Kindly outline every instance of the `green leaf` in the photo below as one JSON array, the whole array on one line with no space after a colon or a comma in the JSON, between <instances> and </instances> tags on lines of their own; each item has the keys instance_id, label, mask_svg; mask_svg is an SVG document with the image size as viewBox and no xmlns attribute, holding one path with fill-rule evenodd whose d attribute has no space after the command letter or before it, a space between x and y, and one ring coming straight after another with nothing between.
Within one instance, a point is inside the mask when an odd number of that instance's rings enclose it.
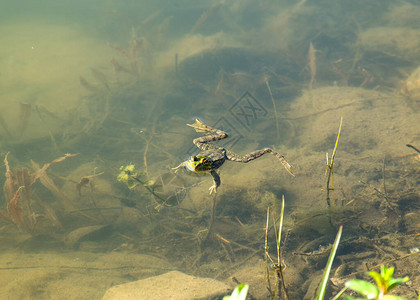
<instances>
[{"instance_id":1,"label":"green leaf","mask_svg":"<svg viewBox=\"0 0 420 300\"><path fill-rule=\"evenodd\" d=\"M403 278L391 278L389 281L387 291L388 292L399 285L404 283L408 281L409 279L409 277L407 276Z\"/></svg>"},{"instance_id":2,"label":"green leaf","mask_svg":"<svg viewBox=\"0 0 420 300\"><path fill-rule=\"evenodd\" d=\"M328 259L326 267L325 267L321 283L320 285L318 294L316 300L320 300L324 299L325 291L331 269L332 264L338 247L342 232L342 230L343 226L341 225L336 236L330 255Z\"/></svg>"},{"instance_id":3,"label":"green leaf","mask_svg":"<svg viewBox=\"0 0 420 300\"><path fill-rule=\"evenodd\" d=\"M386 295L382 297L381 300L410 300L410 299L398 296L392 295Z\"/></svg>"},{"instance_id":4,"label":"green leaf","mask_svg":"<svg viewBox=\"0 0 420 300\"><path fill-rule=\"evenodd\" d=\"M339 300L340 298L344 293L347 289L347 287L345 287L341 289L332 299L333 300Z\"/></svg>"},{"instance_id":5,"label":"green leaf","mask_svg":"<svg viewBox=\"0 0 420 300\"><path fill-rule=\"evenodd\" d=\"M346 287L355 291L369 299L374 299L378 297L379 291L377 287L371 283L363 280L356 279L352 279L348 281L345 284Z\"/></svg>"},{"instance_id":6,"label":"green leaf","mask_svg":"<svg viewBox=\"0 0 420 300\"><path fill-rule=\"evenodd\" d=\"M385 284L382 274L382 268L381 270L381 274L375 271L371 271L367 272L368 275L372 277L375 281L378 287L379 288Z\"/></svg>"},{"instance_id":7,"label":"green leaf","mask_svg":"<svg viewBox=\"0 0 420 300\"><path fill-rule=\"evenodd\" d=\"M279 227L277 243L277 248L278 254L280 250L281 236L282 229L283 223L284 214L285 200L284 195L282 195L281 210L280 214Z\"/></svg>"},{"instance_id":8,"label":"green leaf","mask_svg":"<svg viewBox=\"0 0 420 300\"><path fill-rule=\"evenodd\" d=\"M385 265L382 265L381 268L381 273L384 283L387 284L392 278L392 276L394 272L394 267L387 268Z\"/></svg>"},{"instance_id":9,"label":"green leaf","mask_svg":"<svg viewBox=\"0 0 420 300\"><path fill-rule=\"evenodd\" d=\"M247 295L248 293L249 285L247 284L239 284L234 290L230 296L226 296L222 299L225 300L246 300Z\"/></svg>"},{"instance_id":10,"label":"green leaf","mask_svg":"<svg viewBox=\"0 0 420 300\"><path fill-rule=\"evenodd\" d=\"M345 296L344 300L365 300L365 298L358 298L350 296Z\"/></svg>"}]
</instances>

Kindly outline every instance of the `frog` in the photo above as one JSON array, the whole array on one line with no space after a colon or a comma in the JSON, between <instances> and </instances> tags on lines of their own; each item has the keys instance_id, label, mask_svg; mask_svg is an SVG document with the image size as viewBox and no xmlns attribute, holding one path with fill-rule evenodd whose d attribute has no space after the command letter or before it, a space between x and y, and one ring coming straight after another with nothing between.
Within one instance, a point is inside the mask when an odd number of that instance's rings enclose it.
<instances>
[{"instance_id":1,"label":"frog","mask_svg":"<svg viewBox=\"0 0 420 300\"><path fill-rule=\"evenodd\" d=\"M193 128L196 132L205 134L204 136L194 139L193 144L202 151L199 154L192 156L187 160L183 162L176 167L171 169L176 173L181 169L185 169L196 174L204 174L209 173L213 179L213 184L209 189L209 194L216 194L221 183L220 174L216 171L223 165L225 161L230 161L243 163L247 163L259 158L265 154L270 153L276 157L291 176L295 176L292 171L292 167L286 160L284 156L270 148L266 148L254 151L248 154L241 156L223 147L213 144L213 142L228 138L229 135L224 131L220 129L217 129L203 123L200 119L196 118L194 124L185 124L188 126Z\"/></svg>"}]
</instances>

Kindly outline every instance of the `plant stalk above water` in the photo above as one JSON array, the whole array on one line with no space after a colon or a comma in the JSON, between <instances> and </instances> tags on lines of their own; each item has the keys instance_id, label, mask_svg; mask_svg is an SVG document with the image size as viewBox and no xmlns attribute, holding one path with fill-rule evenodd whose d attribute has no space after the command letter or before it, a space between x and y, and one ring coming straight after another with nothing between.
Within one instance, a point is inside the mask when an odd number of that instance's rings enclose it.
<instances>
[{"instance_id":1,"label":"plant stalk above water","mask_svg":"<svg viewBox=\"0 0 420 300\"><path fill-rule=\"evenodd\" d=\"M334 149L330 159L329 160L328 153L326 153L326 165L327 178L327 182L326 186L327 198L326 198L328 206L334 208L335 206L334 189L333 170L334 164L334 160L336 152L341 131L343 118L341 116L340 124L337 137L336 140ZM330 191L332 191L332 203L330 200ZM331 189L330 186L330 180L331 182Z\"/></svg>"}]
</instances>

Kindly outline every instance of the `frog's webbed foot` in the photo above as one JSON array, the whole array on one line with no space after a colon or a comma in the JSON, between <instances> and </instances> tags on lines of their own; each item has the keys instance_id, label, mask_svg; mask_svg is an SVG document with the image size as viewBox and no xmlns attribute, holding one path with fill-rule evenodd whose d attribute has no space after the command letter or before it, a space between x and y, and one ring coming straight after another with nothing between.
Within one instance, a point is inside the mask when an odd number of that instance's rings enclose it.
<instances>
[{"instance_id":1,"label":"frog's webbed foot","mask_svg":"<svg viewBox=\"0 0 420 300\"><path fill-rule=\"evenodd\" d=\"M288 173L294 177L295 176L292 171L292 167L287 161L284 157L284 156L275 151L271 150L271 154L273 154L281 163Z\"/></svg>"},{"instance_id":2,"label":"frog's webbed foot","mask_svg":"<svg viewBox=\"0 0 420 300\"><path fill-rule=\"evenodd\" d=\"M192 124L186 124L186 125L191 127L194 128L196 132L210 134L216 134L220 131L219 130L207 125L202 122L197 118L196 118L194 123Z\"/></svg>"}]
</instances>

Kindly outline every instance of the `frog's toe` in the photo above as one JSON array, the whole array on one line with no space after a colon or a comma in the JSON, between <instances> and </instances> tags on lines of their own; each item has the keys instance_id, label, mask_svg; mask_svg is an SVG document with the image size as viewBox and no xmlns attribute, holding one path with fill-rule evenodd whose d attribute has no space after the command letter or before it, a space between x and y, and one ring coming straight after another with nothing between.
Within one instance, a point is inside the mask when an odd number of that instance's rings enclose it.
<instances>
[{"instance_id":1,"label":"frog's toe","mask_svg":"<svg viewBox=\"0 0 420 300\"><path fill-rule=\"evenodd\" d=\"M210 195L214 192L216 195L217 191L217 186L216 185L212 185L209 189L209 193Z\"/></svg>"}]
</instances>

